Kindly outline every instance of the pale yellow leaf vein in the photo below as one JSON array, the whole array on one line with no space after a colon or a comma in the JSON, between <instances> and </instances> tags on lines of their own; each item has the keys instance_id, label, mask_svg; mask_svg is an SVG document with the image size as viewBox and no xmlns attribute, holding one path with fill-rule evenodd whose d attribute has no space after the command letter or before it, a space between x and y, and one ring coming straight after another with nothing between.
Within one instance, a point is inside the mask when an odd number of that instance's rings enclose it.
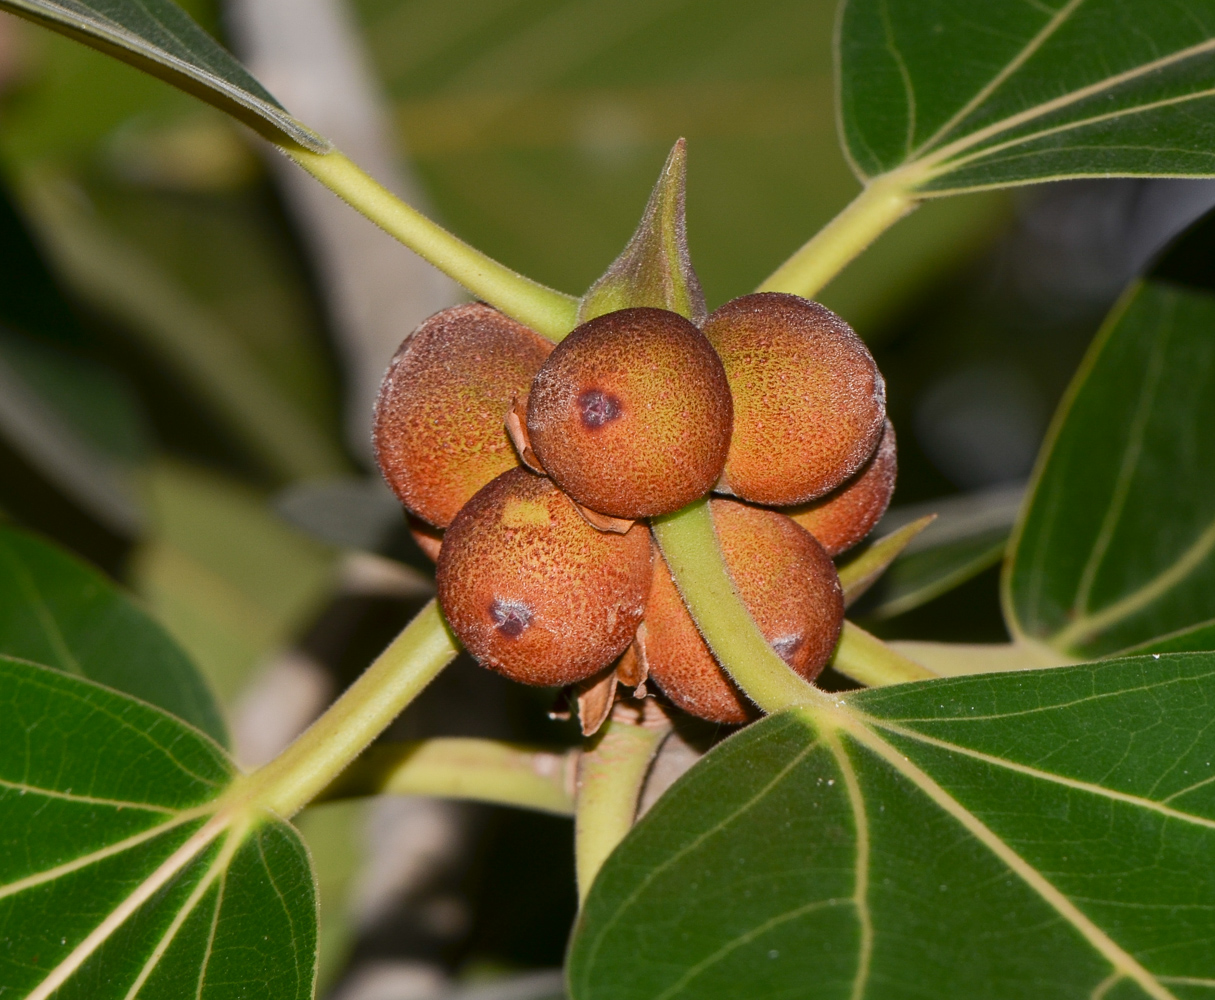
<instances>
[{"instance_id":1,"label":"pale yellow leaf vein","mask_svg":"<svg viewBox=\"0 0 1215 1000\"><path fill-rule=\"evenodd\" d=\"M118 809L129 809L160 813L166 815L177 815L178 811L171 808L139 802L75 794L69 791L57 791L19 782L14 782L0 779L0 788L7 788L15 791L22 795L29 794L68 801L76 803L109 806Z\"/></svg>"},{"instance_id":2,"label":"pale yellow leaf vein","mask_svg":"<svg viewBox=\"0 0 1215 1000\"><path fill-rule=\"evenodd\" d=\"M1115 971L1137 983L1148 995L1158 1000L1179 1000L1176 996L1087 916L1065 895L972 813L946 791L930 776L860 721L841 713L835 720L852 738L886 762L896 771L920 789L933 803L954 819L1073 927L1093 948L1107 960Z\"/></svg>"},{"instance_id":3,"label":"pale yellow leaf vein","mask_svg":"<svg viewBox=\"0 0 1215 1000\"><path fill-rule=\"evenodd\" d=\"M1068 0L1043 26L1035 36L984 86L919 147L913 155L919 155L934 145L988 99L1009 77L1023 66L1054 34L1084 0Z\"/></svg>"},{"instance_id":4,"label":"pale yellow leaf vein","mask_svg":"<svg viewBox=\"0 0 1215 1000\"><path fill-rule=\"evenodd\" d=\"M123 840L46 870L0 886L0 899L17 894L23 891L65 876L128 850L157 837L191 820L195 819L212 811L212 807L202 807L179 814L171 821L159 824Z\"/></svg>"},{"instance_id":5,"label":"pale yellow leaf vein","mask_svg":"<svg viewBox=\"0 0 1215 1000\"><path fill-rule=\"evenodd\" d=\"M220 873L227 868L240 838L235 834L229 833L221 850L178 911L144 964L123 1000L134 1000L169 948L183 925Z\"/></svg>"},{"instance_id":6,"label":"pale yellow leaf vein","mask_svg":"<svg viewBox=\"0 0 1215 1000\"><path fill-rule=\"evenodd\" d=\"M861 787L851 760L833 730L824 739L835 758L841 773L854 819L856 840L856 868L853 900L856 910L860 933L856 973L850 994L850 1000L861 1000L865 993L870 973L874 940L874 932L869 901L869 876L871 849L868 815Z\"/></svg>"},{"instance_id":7,"label":"pale yellow leaf vein","mask_svg":"<svg viewBox=\"0 0 1215 1000\"><path fill-rule=\"evenodd\" d=\"M98 924L38 985L24 1000L46 1000L67 981L94 952L146 901L184 867L213 840L223 832L232 821L230 816L218 815L202 827L168 858Z\"/></svg>"},{"instance_id":8,"label":"pale yellow leaf vein","mask_svg":"<svg viewBox=\"0 0 1215 1000\"><path fill-rule=\"evenodd\" d=\"M894 733L907 739L977 760L1006 770L1089 794L1154 812L1169 819L1215 830L1215 821L1170 807L1154 800L1122 792L1093 783L1067 777L949 742L869 716L866 721L875 727Z\"/></svg>"},{"instance_id":9,"label":"pale yellow leaf vein","mask_svg":"<svg viewBox=\"0 0 1215 1000\"><path fill-rule=\"evenodd\" d=\"M226 865L221 876L205 950L200 965L198 982L195 1000L202 1000L203 992L210 961L213 953L214 942L226 892L228 872L228 868Z\"/></svg>"}]
</instances>

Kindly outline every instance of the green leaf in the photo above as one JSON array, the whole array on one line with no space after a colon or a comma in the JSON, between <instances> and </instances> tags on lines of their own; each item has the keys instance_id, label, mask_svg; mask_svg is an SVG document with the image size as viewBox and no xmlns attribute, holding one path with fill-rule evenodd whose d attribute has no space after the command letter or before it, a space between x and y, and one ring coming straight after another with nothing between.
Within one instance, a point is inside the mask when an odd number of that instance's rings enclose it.
<instances>
[{"instance_id":1,"label":"green leaf","mask_svg":"<svg viewBox=\"0 0 1215 1000\"><path fill-rule=\"evenodd\" d=\"M311 1000L316 949L315 897L308 859L297 834L288 824L222 797L235 778L235 766L211 739L157 709L88 681L23 661L0 659L0 815L0 920L5 941L0 953L0 983L15 996L65 998L167 1000L188 996L210 1000L254 996L279 1000Z\"/></svg>"},{"instance_id":2,"label":"green leaf","mask_svg":"<svg viewBox=\"0 0 1215 1000\"><path fill-rule=\"evenodd\" d=\"M329 142L295 119L220 45L171 0L0 0L0 8L45 26L158 77L232 115L275 143L283 144L285 140L315 152L329 152Z\"/></svg>"},{"instance_id":3,"label":"green leaf","mask_svg":"<svg viewBox=\"0 0 1215 1000\"><path fill-rule=\"evenodd\" d=\"M714 748L657 803L607 861L587 901L571 948L569 978L575 1000L706 997L723 1000L763 997L1131 998L1148 996L1163 1000L1205 996L1215 983L1215 874L1205 860L1215 846L1215 743L1208 710L1215 693L1215 657L1179 654L872 689L765 719Z\"/></svg>"},{"instance_id":4,"label":"green leaf","mask_svg":"<svg viewBox=\"0 0 1215 1000\"><path fill-rule=\"evenodd\" d=\"M1080 176L1211 176L1215 170L1215 2L1199 0L1162 4L1147 0L987 0L978 11L968 0L939 0L928 8L919 0L849 0L842 6L838 38L839 103L844 140L856 171L864 178L913 167L912 189L930 195Z\"/></svg>"},{"instance_id":5,"label":"green leaf","mask_svg":"<svg viewBox=\"0 0 1215 1000\"><path fill-rule=\"evenodd\" d=\"M917 536L932 523L936 515L929 514L886 534L869 545L860 553L838 567L839 580L844 593L845 607L849 607L865 594Z\"/></svg>"},{"instance_id":6,"label":"green leaf","mask_svg":"<svg viewBox=\"0 0 1215 1000\"><path fill-rule=\"evenodd\" d=\"M1215 296L1152 281L1132 289L1113 312L1082 365L1056 417L1032 486L1032 498L1014 537L1005 585L1006 618L1015 638L1045 644L1066 655L1087 658L1109 655L1172 635L1188 649L1211 648L1210 625L1215 618L1215 440L1208 429L1215 424L1215 338Z\"/></svg>"},{"instance_id":7,"label":"green leaf","mask_svg":"<svg viewBox=\"0 0 1215 1000\"><path fill-rule=\"evenodd\" d=\"M55 546L16 529L0 526L0 654L44 664L64 672L87 678L139 698L179 717L226 746L227 734L220 711L205 681L167 633L105 577Z\"/></svg>"}]
</instances>

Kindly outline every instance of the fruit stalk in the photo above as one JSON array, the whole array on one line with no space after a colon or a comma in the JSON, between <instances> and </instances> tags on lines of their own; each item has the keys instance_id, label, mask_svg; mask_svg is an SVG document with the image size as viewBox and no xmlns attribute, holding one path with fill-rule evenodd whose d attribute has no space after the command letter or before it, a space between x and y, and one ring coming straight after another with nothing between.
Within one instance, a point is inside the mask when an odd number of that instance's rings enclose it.
<instances>
[{"instance_id":1,"label":"fruit stalk","mask_svg":"<svg viewBox=\"0 0 1215 1000\"><path fill-rule=\"evenodd\" d=\"M631 829L636 815L638 800L650 763L670 728L668 722L635 725L615 717L609 719L580 757L578 768L575 822L575 849L579 904L583 903L602 864Z\"/></svg>"},{"instance_id":2,"label":"fruit stalk","mask_svg":"<svg viewBox=\"0 0 1215 1000\"><path fill-rule=\"evenodd\" d=\"M912 186L907 177L894 172L871 181L852 202L795 253L758 287L757 291L771 291L792 293L811 299L888 228L916 207L917 201L910 193Z\"/></svg>"},{"instance_id":3,"label":"fruit stalk","mask_svg":"<svg viewBox=\"0 0 1215 1000\"><path fill-rule=\"evenodd\" d=\"M299 811L331 783L396 717L457 654L460 647L448 627L435 601L431 600L349 689L280 756L242 781L234 794L249 797L258 805L286 819Z\"/></svg>"},{"instance_id":4,"label":"fruit stalk","mask_svg":"<svg viewBox=\"0 0 1215 1000\"><path fill-rule=\"evenodd\" d=\"M558 753L501 741L469 738L438 738L372 746L317 797L318 802L381 794L431 796L497 803L561 815L574 815L574 772L579 751L574 750Z\"/></svg>"},{"instance_id":5,"label":"fruit stalk","mask_svg":"<svg viewBox=\"0 0 1215 1000\"><path fill-rule=\"evenodd\" d=\"M280 147L293 161L354 208L481 299L551 340L559 340L575 326L579 300L531 280L492 259L447 231L391 193L340 152L318 154L296 147Z\"/></svg>"}]
</instances>

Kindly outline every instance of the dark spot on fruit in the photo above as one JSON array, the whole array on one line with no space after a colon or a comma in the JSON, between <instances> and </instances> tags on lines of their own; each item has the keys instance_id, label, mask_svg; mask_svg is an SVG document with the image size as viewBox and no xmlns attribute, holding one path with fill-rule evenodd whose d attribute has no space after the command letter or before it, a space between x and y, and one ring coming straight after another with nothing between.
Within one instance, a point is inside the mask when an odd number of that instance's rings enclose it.
<instances>
[{"instance_id":1,"label":"dark spot on fruit","mask_svg":"<svg viewBox=\"0 0 1215 1000\"><path fill-rule=\"evenodd\" d=\"M529 625L533 615L531 608L523 602L498 598L493 603L490 608L490 615L498 632L505 636L512 638L519 637Z\"/></svg>"},{"instance_id":2,"label":"dark spot on fruit","mask_svg":"<svg viewBox=\"0 0 1215 1000\"><path fill-rule=\"evenodd\" d=\"M619 400L614 396L595 389L588 389L581 393L577 400L583 424L589 429L598 429L621 415L621 405Z\"/></svg>"}]
</instances>

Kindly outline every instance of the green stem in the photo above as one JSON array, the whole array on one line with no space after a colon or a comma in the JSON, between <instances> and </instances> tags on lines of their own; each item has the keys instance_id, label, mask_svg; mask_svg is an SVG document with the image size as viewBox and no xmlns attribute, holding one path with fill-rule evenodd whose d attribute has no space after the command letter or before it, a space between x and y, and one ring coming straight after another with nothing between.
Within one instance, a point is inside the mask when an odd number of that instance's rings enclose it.
<instances>
[{"instance_id":1,"label":"green stem","mask_svg":"<svg viewBox=\"0 0 1215 1000\"><path fill-rule=\"evenodd\" d=\"M849 621L845 621L843 630L831 664L837 671L867 686L876 687L932 679L939 676L920 664L902 655L880 640Z\"/></svg>"},{"instance_id":2,"label":"green stem","mask_svg":"<svg viewBox=\"0 0 1215 1000\"><path fill-rule=\"evenodd\" d=\"M558 341L575 326L579 300L538 283L502 265L451 234L394 195L340 152L317 154L298 147L281 147L297 164L366 217L477 296L551 340Z\"/></svg>"},{"instance_id":3,"label":"green stem","mask_svg":"<svg viewBox=\"0 0 1215 1000\"><path fill-rule=\"evenodd\" d=\"M651 761L670 726L638 726L610 718L579 760L575 820L575 848L579 903L583 903L602 864L630 830L634 821L641 789Z\"/></svg>"},{"instance_id":4,"label":"green stem","mask_svg":"<svg viewBox=\"0 0 1215 1000\"><path fill-rule=\"evenodd\" d=\"M555 753L505 742L468 738L438 738L422 741L372 746L317 797L316 802L376 794L413 795L473 800L514 806L562 815L574 815L573 776L578 752Z\"/></svg>"},{"instance_id":5,"label":"green stem","mask_svg":"<svg viewBox=\"0 0 1215 1000\"><path fill-rule=\"evenodd\" d=\"M705 498L671 514L652 519L651 527L671 574L692 616L714 655L742 690L766 713L775 713L795 705L819 701L825 696L788 667L768 644L735 589L719 545Z\"/></svg>"},{"instance_id":6,"label":"green stem","mask_svg":"<svg viewBox=\"0 0 1215 1000\"><path fill-rule=\"evenodd\" d=\"M811 299L881 234L916 206L909 177L893 172L871 181L853 201L759 286L758 291L790 292Z\"/></svg>"},{"instance_id":7,"label":"green stem","mask_svg":"<svg viewBox=\"0 0 1215 1000\"><path fill-rule=\"evenodd\" d=\"M348 690L278 758L237 784L232 797L247 798L285 818L290 817L324 790L393 720L458 653L459 647L435 601L431 601Z\"/></svg>"}]
</instances>

